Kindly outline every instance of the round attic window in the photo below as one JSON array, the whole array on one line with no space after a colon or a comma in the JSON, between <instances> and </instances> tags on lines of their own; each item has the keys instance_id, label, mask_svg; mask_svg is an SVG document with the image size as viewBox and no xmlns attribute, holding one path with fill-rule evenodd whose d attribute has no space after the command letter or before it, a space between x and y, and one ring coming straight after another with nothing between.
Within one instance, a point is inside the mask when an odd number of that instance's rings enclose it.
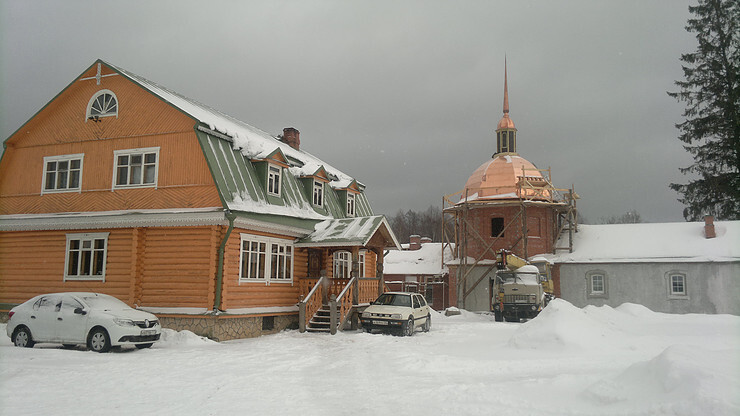
<instances>
[{"instance_id":1,"label":"round attic window","mask_svg":"<svg viewBox=\"0 0 740 416\"><path fill-rule=\"evenodd\" d=\"M102 90L95 93L90 100L87 108L86 119L91 119L96 120L102 117L118 116L118 103L117 98L113 92L109 90Z\"/></svg>"}]
</instances>

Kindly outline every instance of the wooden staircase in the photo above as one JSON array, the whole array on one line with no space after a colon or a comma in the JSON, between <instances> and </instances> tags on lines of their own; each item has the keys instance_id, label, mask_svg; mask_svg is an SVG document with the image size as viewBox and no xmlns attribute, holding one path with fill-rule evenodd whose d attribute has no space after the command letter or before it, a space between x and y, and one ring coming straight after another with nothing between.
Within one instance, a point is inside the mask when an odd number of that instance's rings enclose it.
<instances>
[{"instance_id":1,"label":"wooden staircase","mask_svg":"<svg viewBox=\"0 0 740 416\"><path fill-rule=\"evenodd\" d=\"M306 331L310 332L321 333L331 333L331 310L329 305L323 304L321 308L316 312L308 323ZM339 306L337 306L337 316L339 311ZM338 322L334 324L338 326Z\"/></svg>"}]
</instances>

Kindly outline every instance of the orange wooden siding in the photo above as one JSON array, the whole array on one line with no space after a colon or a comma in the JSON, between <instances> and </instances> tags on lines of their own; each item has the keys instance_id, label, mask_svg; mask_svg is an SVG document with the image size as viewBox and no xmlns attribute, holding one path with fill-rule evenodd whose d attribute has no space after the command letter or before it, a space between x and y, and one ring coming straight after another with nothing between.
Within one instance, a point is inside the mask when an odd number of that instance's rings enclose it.
<instances>
[{"instance_id":1,"label":"orange wooden siding","mask_svg":"<svg viewBox=\"0 0 740 416\"><path fill-rule=\"evenodd\" d=\"M105 282L91 280L79 281L64 281L66 233L76 233L82 231L41 231L7 232L0 233L0 303L21 303L38 294L69 291L92 291L110 294L132 305L133 295L130 291L131 230L111 230L90 230L86 232L109 232Z\"/></svg>"},{"instance_id":2,"label":"orange wooden siding","mask_svg":"<svg viewBox=\"0 0 740 416\"><path fill-rule=\"evenodd\" d=\"M130 209L149 209L219 207L221 202L193 128L196 121L122 76L104 77L101 85L96 85L95 80L75 81L8 140L5 154L0 165L0 214L94 211ZM157 190L150 188L118 190L112 191L114 167L114 150L159 147ZM81 192L68 192L41 195L43 180L43 157L84 153ZM109 89L117 95L119 106L119 117L104 117L97 122L86 120L85 115L89 99L100 89ZM94 68L82 77L96 75ZM112 71L104 69L104 74Z\"/></svg>"}]
</instances>

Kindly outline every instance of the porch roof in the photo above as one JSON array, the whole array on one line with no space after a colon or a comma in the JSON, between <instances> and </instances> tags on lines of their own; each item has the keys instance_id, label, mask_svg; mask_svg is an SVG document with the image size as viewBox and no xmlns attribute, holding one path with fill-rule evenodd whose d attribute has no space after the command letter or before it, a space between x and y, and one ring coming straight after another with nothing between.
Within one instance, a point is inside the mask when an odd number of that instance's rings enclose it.
<instances>
[{"instance_id":1,"label":"porch roof","mask_svg":"<svg viewBox=\"0 0 740 416\"><path fill-rule=\"evenodd\" d=\"M313 232L295 243L295 247L327 247L350 246L367 246L376 235L383 239L383 248L387 248L400 250L401 248L387 221L383 215L325 220L316 224Z\"/></svg>"}]
</instances>

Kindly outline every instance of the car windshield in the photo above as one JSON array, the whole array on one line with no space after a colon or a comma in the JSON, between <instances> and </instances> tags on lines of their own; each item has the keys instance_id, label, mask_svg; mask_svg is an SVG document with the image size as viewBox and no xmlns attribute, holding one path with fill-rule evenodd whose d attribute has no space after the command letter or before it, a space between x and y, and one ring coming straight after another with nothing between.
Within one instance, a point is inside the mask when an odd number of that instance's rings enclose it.
<instances>
[{"instance_id":1,"label":"car windshield","mask_svg":"<svg viewBox=\"0 0 740 416\"><path fill-rule=\"evenodd\" d=\"M116 310L129 309L128 305L114 297L103 295L98 295L94 296L83 296L82 298L90 307L94 309L105 310Z\"/></svg>"},{"instance_id":2,"label":"car windshield","mask_svg":"<svg viewBox=\"0 0 740 416\"><path fill-rule=\"evenodd\" d=\"M411 307L411 299L409 295L395 294L383 294L376 300L375 304L380 305L389 305L396 306Z\"/></svg>"}]
</instances>

